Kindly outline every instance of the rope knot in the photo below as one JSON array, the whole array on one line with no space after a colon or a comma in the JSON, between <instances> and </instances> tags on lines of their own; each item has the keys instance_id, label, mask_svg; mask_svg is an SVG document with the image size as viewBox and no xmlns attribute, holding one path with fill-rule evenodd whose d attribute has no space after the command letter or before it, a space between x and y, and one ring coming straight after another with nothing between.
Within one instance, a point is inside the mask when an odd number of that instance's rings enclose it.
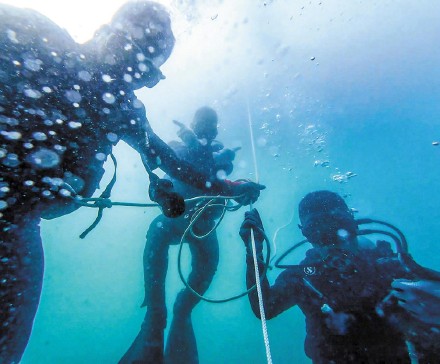
<instances>
[{"instance_id":1,"label":"rope knot","mask_svg":"<svg viewBox=\"0 0 440 364\"><path fill-rule=\"evenodd\" d=\"M100 208L111 208L113 206L112 201L108 198L102 198L98 200L94 203Z\"/></svg>"}]
</instances>

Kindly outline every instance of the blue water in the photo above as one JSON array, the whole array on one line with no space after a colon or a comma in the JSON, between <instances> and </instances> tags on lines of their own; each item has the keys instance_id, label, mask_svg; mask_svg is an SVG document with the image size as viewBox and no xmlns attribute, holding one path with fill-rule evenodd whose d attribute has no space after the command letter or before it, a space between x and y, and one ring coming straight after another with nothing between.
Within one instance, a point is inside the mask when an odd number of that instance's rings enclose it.
<instances>
[{"instance_id":1,"label":"blue water","mask_svg":"<svg viewBox=\"0 0 440 364\"><path fill-rule=\"evenodd\" d=\"M297 204L306 193L318 189L329 189L347 196L347 203L358 210L357 216L385 219L401 228L409 240L410 251L419 263L438 269L440 147L432 144L440 139L440 49L437 44L440 31L440 3L426 0L376 1L339 0L335 1L288 1L225 0L221 1L171 1L176 23L176 49L162 69L168 78L152 90L140 90L139 96L146 105L148 118L156 132L167 141L175 138L176 128L171 121L175 119L188 123L197 107L208 105L217 109L221 125L218 139L230 147L241 146L232 178L256 178L268 187L254 206L259 209L269 236L293 217L293 222L277 235L278 250L282 251L301 238L297 226ZM116 363L137 334L144 312L139 307L143 298L142 256L147 228L159 210L115 207L105 212L102 222L85 240L78 236L93 220L96 212L83 208L73 214L42 224L46 264L45 278L41 302L31 339L22 362L26 364L51 363ZM199 303L193 315L201 363L266 363L260 321L253 316L246 298L225 304ZM221 299L244 290L244 247L237 234L245 209L228 214L219 228L220 264L216 277L207 295ZM302 348L305 332L303 315L296 307L267 323L274 363L309 363ZM137 154L121 142L114 150L119 163L118 180L112 194L112 200L143 202L147 199L148 179ZM177 274L177 247L172 247L167 286L169 308L182 285ZM255 138L258 173L254 170L248 124L248 104ZM102 187L111 177L113 167L109 163ZM279 272L275 270L268 274L272 281Z\"/></svg>"}]
</instances>

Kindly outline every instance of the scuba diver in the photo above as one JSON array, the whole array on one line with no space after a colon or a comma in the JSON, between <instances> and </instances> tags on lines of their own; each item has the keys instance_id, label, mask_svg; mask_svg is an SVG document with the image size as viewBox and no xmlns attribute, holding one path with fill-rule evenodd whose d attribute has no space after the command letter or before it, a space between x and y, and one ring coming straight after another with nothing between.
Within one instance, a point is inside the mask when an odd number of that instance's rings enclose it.
<instances>
[{"instance_id":1,"label":"scuba diver","mask_svg":"<svg viewBox=\"0 0 440 364\"><path fill-rule=\"evenodd\" d=\"M365 223L355 219L344 200L338 194L328 191L316 191L306 195L299 204L300 230L307 239L295 246L308 242L312 244L312 249L307 250L305 259L298 265L277 265L286 254L279 258L275 266L286 268L277 278L275 283L271 286L265 277L261 282L266 319L272 319L297 304L306 317L306 328L305 353L315 363L411 363L412 358L407 347L408 333L401 330L393 321L391 312L399 312L399 305L392 303L389 294L396 279L416 279L416 274L408 268L412 265L402 263L400 256L406 254L406 261L412 260L401 246L397 254L392 251L390 243L382 240L375 244L369 239L360 240L360 234L378 232L378 230L358 230L358 224ZM260 272L263 268L263 242L266 238L261 220L256 209L246 213L240 230L240 234L246 246L247 278L247 287L255 285L255 275L250 240L250 230L254 230L256 250ZM432 353L432 345L428 348L414 340L413 345L418 356L419 363L433 363L432 358L439 359L438 353ZM260 317L257 291L249 292L250 303L255 316Z\"/></svg>"},{"instance_id":2,"label":"scuba diver","mask_svg":"<svg viewBox=\"0 0 440 364\"><path fill-rule=\"evenodd\" d=\"M229 183L200 173L189 164L178 159L173 150L155 134L149 125L142 102L136 98L134 91L144 86L152 88L164 77L159 68L171 54L175 41L171 28L169 14L163 6L150 1L127 2L116 12L110 23L100 28L92 40L82 45L75 43L68 33L36 11L4 5L0 5L0 212L0 313L0 363L18 363L28 342L41 292L44 267L44 258L39 226L41 218L50 219L65 215L78 208L77 199L81 197L91 197L98 187L104 173L103 164L119 140L123 140L139 152L150 178L150 197L160 204L164 213L171 217L181 215L185 208L183 198L173 191L169 183L158 178L152 171L158 167L176 178L198 187L204 187L209 181L213 194L235 196L244 204L256 199L262 186L251 183Z\"/></svg>"},{"instance_id":3,"label":"scuba diver","mask_svg":"<svg viewBox=\"0 0 440 364\"><path fill-rule=\"evenodd\" d=\"M192 310L201 300L186 287L177 296L174 305L172 319L164 355L164 331L167 324L167 310L165 296L165 284L168 265L168 253L170 245L178 244L183 239L188 243L192 260L188 283L198 294L203 295L211 284L219 262L219 246L215 229L216 221L221 217L223 208L217 204L201 211L205 203L195 201L187 204L187 215L172 219L162 214L155 218L149 226L143 259L145 286L145 297L141 307L148 307L139 333L131 346L120 361L121 364L132 363L198 363L198 356L196 340L191 318ZM215 139L218 132L218 115L211 107L202 107L196 111L190 128L177 121L173 122L180 127L178 133L181 142L174 141L170 143L178 156L196 167L200 172L224 178L232 172L236 150L227 149ZM186 183L170 178L177 191L187 199L212 194L209 188L195 188ZM188 232L189 226L194 215L197 215L197 220Z\"/></svg>"}]
</instances>

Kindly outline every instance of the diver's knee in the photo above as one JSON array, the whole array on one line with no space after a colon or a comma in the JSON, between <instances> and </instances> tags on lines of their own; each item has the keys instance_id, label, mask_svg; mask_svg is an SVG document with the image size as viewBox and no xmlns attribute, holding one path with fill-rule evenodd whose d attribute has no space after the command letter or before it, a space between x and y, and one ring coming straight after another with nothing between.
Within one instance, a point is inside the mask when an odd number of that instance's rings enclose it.
<instances>
[{"instance_id":1,"label":"diver's knee","mask_svg":"<svg viewBox=\"0 0 440 364\"><path fill-rule=\"evenodd\" d=\"M167 321L167 312L166 307L160 308L154 308L152 309L148 308L143 322L142 324L142 328L145 329L155 328L160 329L165 329Z\"/></svg>"},{"instance_id":2,"label":"diver's knee","mask_svg":"<svg viewBox=\"0 0 440 364\"><path fill-rule=\"evenodd\" d=\"M177 296L173 307L173 315L176 316L189 315L195 306L200 300L187 289L183 289Z\"/></svg>"},{"instance_id":3,"label":"diver's knee","mask_svg":"<svg viewBox=\"0 0 440 364\"><path fill-rule=\"evenodd\" d=\"M147 239L160 237L166 233L168 229L166 229L166 222L163 216L158 216L157 218L152 221L147 232L146 237Z\"/></svg>"}]
</instances>

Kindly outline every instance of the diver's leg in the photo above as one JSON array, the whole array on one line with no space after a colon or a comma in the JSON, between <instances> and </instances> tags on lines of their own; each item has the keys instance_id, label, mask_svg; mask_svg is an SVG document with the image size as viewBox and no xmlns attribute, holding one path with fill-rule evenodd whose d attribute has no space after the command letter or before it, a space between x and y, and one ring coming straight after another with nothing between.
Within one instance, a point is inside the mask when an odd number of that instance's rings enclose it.
<instances>
[{"instance_id":1,"label":"diver's leg","mask_svg":"<svg viewBox=\"0 0 440 364\"><path fill-rule=\"evenodd\" d=\"M165 362L168 364L193 364L198 363L198 354L196 340L191 319L191 312L200 300L188 288L184 288L177 296L173 311L173 318L168 336L165 353ZM192 258L192 269L188 279L188 283L195 291L201 295L205 293L212 281L218 265L219 255L219 248L216 233L212 232L207 238L200 240L190 239L190 247Z\"/></svg>"},{"instance_id":2,"label":"diver's leg","mask_svg":"<svg viewBox=\"0 0 440 364\"><path fill-rule=\"evenodd\" d=\"M144 267L145 295L144 301L142 307L147 306L147 311L139 333L134 341L126 353L120 361L121 364L132 363L163 363L164 330L166 326L167 312L165 298L165 281L168 265L168 251L169 245L173 238L173 232L172 223L161 214L151 224L148 230L143 260Z\"/></svg>"},{"instance_id":3,"label":"diver's leg","mask_svg":"<svg viewBox=\"0 0 440 364\"><path fill-rule=\"evenodd\" d=\"M41 293L44 267L44 260L39 225L40 219L34 216L20 216L20 222L6 227L0 225L0 363L19 363L29 340Z\"/></svg>"}]
</instances>

